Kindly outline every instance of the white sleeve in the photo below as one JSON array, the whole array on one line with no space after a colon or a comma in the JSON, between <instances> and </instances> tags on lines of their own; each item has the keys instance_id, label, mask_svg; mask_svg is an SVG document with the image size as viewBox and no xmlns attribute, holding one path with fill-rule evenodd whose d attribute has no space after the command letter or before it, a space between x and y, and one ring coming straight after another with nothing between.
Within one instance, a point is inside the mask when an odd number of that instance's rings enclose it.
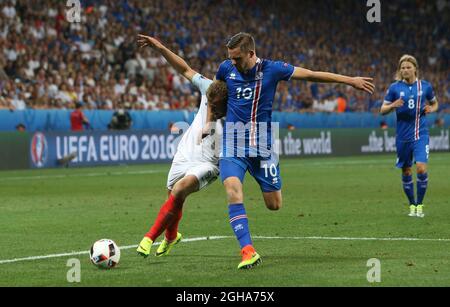
<instances>
[{"instance_id":1,"label":"white sleeve","mask_svg":"<svg viewBox=\"0 0 450 307\"><path fill-rule=\"evenodd\" d=\"M192 83L199 89L202 95L206 95L206 92L208 88L212 83L213 81L202 76L202 75L198 73L194 75L194 76L192 79Z\"/></svg>"}]
</instances>

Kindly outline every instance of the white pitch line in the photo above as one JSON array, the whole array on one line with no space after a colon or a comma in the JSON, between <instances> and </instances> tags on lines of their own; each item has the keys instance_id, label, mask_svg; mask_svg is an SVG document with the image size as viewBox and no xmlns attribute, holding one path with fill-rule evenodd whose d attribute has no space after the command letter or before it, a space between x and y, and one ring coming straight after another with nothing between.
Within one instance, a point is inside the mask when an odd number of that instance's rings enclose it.
<instances>
[{"instance_id":1,"label":"white pitch line","mask_svg":"<svg viewBox=\"0 0 450 307\"><path fill-rule=\"evenodd\" d=\"M76 252L64 253L38 256L34 256L22 258L18 258L6 260L0 260L0 264L28 261L46 259L51 258L55 258L72 256L89 254L89 251L80 251ZM229 238L234 238L231 236L213 236L212 237L208 237L186 238L181 241L186 243L190 242L210 240L215 240ZM118 247L122 250L137 248L137 245L130 245L124 246ZM160 243L158 242L153 245L160 245Z\"/></svg>"},{"instance_id":2,"label":"white pitch line","mask_svg":"<svg viewBox=\"0 0 450 307\"><path fill-rule=\"evenodd\" d=\"M332 240L355 241L411 241L446 242L450 242L450 239L418 238L392 238L348 237L320 237L316 236L306 237L280 237L258 236L253 236L252 239L273 240L287 239L292 240ZM89 254L89 251L80 251L77 252L54 254L38 256L34 256L23 258L18 258L6 260L0 260L0 264L14 263L17 262L29 261L53 258L67 257L72 256ZM228 239L235 238L234 236L208 236L210 237L205 237L187 238L182 240L183 243L212 240ZM137 245L120 246L119 248L122 250L133 249L137 247ZM156 243L153 245L158 245L161 243Z\"/></svg>"},{"instance_id":3,"label":"white pitch line","mask_svg":"<svg viewBox=\"0 0 450 307\"><path fill-rule=\"evenodd\" d=\"M339 161L327 161L327 158L336 158L334 157L324 157L322 161L312 160L308 161L308 157L301 160L297 160L300 162L294 162L287 159L279 162L281 167L286 166L290 167L299 166L303 167L304 166L334 166L357 165L385 165L390 166L395 165L396 158L394 152L394 156L391 158L381 157L378 159L367 159L355 160L347 161L349 160ZM436 161L450 161L450 159L446 158L439 157L435 157L431 160Z\"/></svg>"},{"instance_id":4,"label":"white pitch line","mask_svg":"<svg viewBox=\"0 0 450 307\"><path fill-rule=\"evenodd\" d=\"M385 163L391 165L395 165L395 159L391 158L381 157L378 159L343 161L326 161L327 157L323 157L323 161L304 159L294 162L287 159L280 163L281 167L309 167L307 166L321 167L341 166L348 165L379 165ZM144 170L140 171L120 172L105 172L73 174L53 175L24 176L8 177L0 177L0 181L17 180L30 180L53 179L60 179L76 177L93 177L113 175L140 175L162 173L168 173L164 170ZM439 161L450 160L448 158L434 157L433 161Z\"/></svg>"},{"instance_id":5,"label":"white pitch line","mask_svg":"<svg viewBox=\"0 0 450 307\"><path fill-rule=\"evenodd\" d=\"M389 163L390 161L394 161L395 163L395 159L391 159L363 160L341 161L326 161L326 158L324 158L324 161L320 161L314 160L309 161L306 159L302 160L301 163L292 163L292 161L285 160L285 162L281 161L280 164L282 166L286 165L287 166L321 166L325 165L329 166L350 165L365 165L369 164L370 165L375 164L377 165L385 163Z\"/></svg>"}]
</instances>

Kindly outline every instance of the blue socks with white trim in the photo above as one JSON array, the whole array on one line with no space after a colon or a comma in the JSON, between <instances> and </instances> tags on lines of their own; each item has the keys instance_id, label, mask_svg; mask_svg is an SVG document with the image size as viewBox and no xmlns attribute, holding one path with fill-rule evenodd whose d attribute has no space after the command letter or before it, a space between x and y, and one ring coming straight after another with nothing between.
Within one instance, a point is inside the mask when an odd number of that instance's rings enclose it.
<instances>
[{"instance_id":1,"label":"blue socks with white trim","mask_svg":"<svg viewBox=\"0 0 450 307\"><path fill-rule=\"evenodd\" d=\"M416 205L414 191L414 184L412 176L404 176L402 175L403 188L406 195L409 201L410 205Z\"/></svg>"},{"instance_id":2,"label":"blue socks with white trim","mask_svg":"<svg viewBox=\"0 0 450 307\"><path fill-rule=\"evenodd\" d=\"M427 189L428 181L428 174L426 173L424 174L417 174L417 205L421 205L423 204L423 200Z\"/></svg>"},{"instance_id":3,"label":"blue socks with white trim","mask_svg":"<svg viewBox=\"0 0 450 307\"><path fill-rule=\"evenodd\" d=\"M251 238L248 224L248 220L245 209L244 204L233 204L229 206L229 212L230 224L234 232L236 237L240 243L241 249L248 245L252 245L252 241Z\"/></svg>"},{"instance_id":4,"label":"blue socks with white trim","mask_svg":"<svg viewBox=\"0 0 450 307\"><path fill-rule=\"evenodd\" d=\"M414 184L412 176L402 176L403 189L410 203L410 205L422 205L423 203L424 196L425 196L428 184L428 174L426 173L424 174L417 174L417 203L415 199L414 188Z\"/></svg>"}]
</instances>

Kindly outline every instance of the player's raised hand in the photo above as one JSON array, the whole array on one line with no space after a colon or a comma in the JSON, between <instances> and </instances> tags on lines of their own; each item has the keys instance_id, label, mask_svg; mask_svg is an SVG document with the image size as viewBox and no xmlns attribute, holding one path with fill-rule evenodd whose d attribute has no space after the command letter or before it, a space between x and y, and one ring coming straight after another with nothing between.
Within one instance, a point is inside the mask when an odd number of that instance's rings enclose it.
<instances>
[{"instance_id":1,"label":"player's raised hand","mask_svg":"<svg viewBox=\"0 0 450 307\"><path fill-rule=\"evenodd\" d=\"M162 48L164 47L156 38L149 36L144 35L142 34L138 34L137 39L137 43L138 47L142 48L147 46L157 50Z\"/></svg>"},{"instance_id":2,"label":"player's raised hand","mask_svg":"<svg viewBox=\"0 0 450 307\"><path fill-rule=\"evenodd\" d=\"M360 90L364 91L370 94L373 94L375 89L375 85L373 83L373 78L363 77L354 77L352 80L352 86L357 89Z\"/></svg>"}]
</instances>

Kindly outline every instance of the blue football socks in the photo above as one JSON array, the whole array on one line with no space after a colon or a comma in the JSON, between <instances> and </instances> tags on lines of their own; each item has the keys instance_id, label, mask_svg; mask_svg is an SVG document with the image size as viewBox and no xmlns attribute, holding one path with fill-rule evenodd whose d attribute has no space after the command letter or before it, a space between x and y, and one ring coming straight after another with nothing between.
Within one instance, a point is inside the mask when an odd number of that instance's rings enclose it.
<instances>
[{"instance_id":1,"label":"blue football socks","mask_svg":"<svg viewBox=\"0 0 450 307\"><path fill-rule=\"evenodd\" d=\"M422 205L423 204L423 200L427 189L428 181L428 174L426 173L424 174L417 174L417 203L418 205Z\"/></svg>"},{"instance_id":2,"label":"blue football socks","mask_svg":"<svg viewBox=\"0 0 450 307\"><path fill-rule=\"evenodd\" d=\"M248 224L248 220L245 209L244 204L233 204L229 206L229 213L230 223L233 230L240 244L241 249L248 245L252 245L252 241L251 238Z\"/></svg>"},{"instance_id":3,"label":"blue football socks","mask_svg":"<svg viewBox=\"0 0 450 307\"><path fill-rule=\"evenodd\" d=\"M403 188L406 195L410 203L410 205L416 205L414 191L414 184L412 176L402 176Z\"/></svg>"}]
</instances>

